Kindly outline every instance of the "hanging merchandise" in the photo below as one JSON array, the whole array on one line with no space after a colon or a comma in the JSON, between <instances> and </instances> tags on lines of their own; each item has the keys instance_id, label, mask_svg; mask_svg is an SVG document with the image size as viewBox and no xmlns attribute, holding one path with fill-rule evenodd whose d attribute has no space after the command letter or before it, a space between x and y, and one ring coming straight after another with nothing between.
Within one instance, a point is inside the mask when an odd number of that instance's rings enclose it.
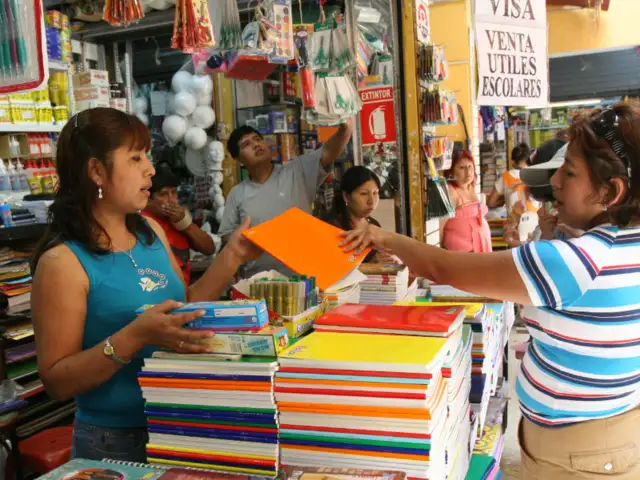
<instances>
[{"instance_id":1,"label":"hanging merchandise","mask_svg":"<svg viewBox=\"0 0 640 480\"><path fill-rule=\"evenodd\" d=\"M426 210L427 220L452 218L455 214L455 209L449 194L446 179L438 175L433 158L429 156L427 149L423 147L425 162L425 169L428 173L425 187L427 199L427 208Z\"/></svg>"},{"instance_id":2,"label":"hanging merchandise","mask_svg":"<svg viewBox=\"0 0 640 480\"><path fill-rule=\"evenodd\" d=\"M215 46L215 40L207 0L178 0L176 4L175 11L174 26L172 40L172 48L188 53L197 53L201 51Z\"/></svg>"},{"instance_id":3,"label":"hanging merchandise","mask_svg":"<svg viewBox=\"0 0 640 480\"><path fill-rule=\"evenodd\" d=\"M419 64L419 75L422 80L432 83L442 82L448 78L448 71L449 69L447 60L446 60L443 47L435 45L428 45L420 47L418 60Z\"/></svg>"},{"instance_id":4,"label":"hanging merchandise","mask_svg":"<svg viewBox=\"0 0 640 480\"><path fill-rule=\"evenodd\" d=\"M357 91L351 80L344 76L338 75L318 75L316 79L314 88L315 102L315 106L305 111L306 121L310 124L315 125L332 126L342 124L348 119L356 116L361 109L362 105Z\"/></svg>"},{"instance_id":5,"label":"hanging merchandise","mask_svg":"<svg viewBox=\"0 0 640 480\"><path fill-rule=\"evenodd\" d=\"M223 52L242 48L243 43L242 38L242 29L239 10L237 9L237 0L222 0L223 5L222 12L222 17L219 34L219 43L216 49Z\"/></svg>"},{"instance_id":6,"label":"hanging merchandise","mask_svg":"<svg viewBox=\"0 0 640 480\"><path fill-rule=\"evenodd\" d=\"M48 70L45 64L47 57L45 49L43 13L41 0L5 0L0 2L0 57L0 93L4 94L36 89L43 86L47 80Z\"/></svg>"},{"instance_id":7,"label":"hanging merchandise","mask_svg":"<svg viewBox=\"0 0 640 480\"><path fill-rule=\"evenodd\" d=\"M437 171L448 170L451 168L452 160L452 156L454 148L454 142L445 136L437 137L439 136L425 135L423 139L423 148L428 158L432 158L434 162Z\"/></svg>"},{"instance_id":8,"label":"hanging merchandise","mask_svg":"<svg viewBox=\"0 0 640 480\"><path fill-rule=\"evenodd\" d=\"M126 27L144 18L144 9L141 0L106 0L106 1L103 13L103 19L112 26L121 27Z\"/></svg>"},{"instance_id":9,"label":"hanging merchandise","mask_svg":"<svg viewBox=\"0 0 640 480\"><path fill-rule=\"evenodd\" d=\"M339 73L356 64L356 60L350 48L345 24L338 25L334 19L324 23L315 25L314 30L309 42L309 58L312 69L316 72L322 72Z\"/></svg>"},{"instance_id":10,"label":"hanging merchandise","mask_svg":"<svg viewBox=\"0 0 640 480\"><path fill-rule=\"evenodd\" d=\"M458 118L456 98L454 93L437 87L431 87L423 90L422 97L422 102L420 111L421 119L423 124L435 124L452 125L457 123Z\"/></svg>"}]
</instances>

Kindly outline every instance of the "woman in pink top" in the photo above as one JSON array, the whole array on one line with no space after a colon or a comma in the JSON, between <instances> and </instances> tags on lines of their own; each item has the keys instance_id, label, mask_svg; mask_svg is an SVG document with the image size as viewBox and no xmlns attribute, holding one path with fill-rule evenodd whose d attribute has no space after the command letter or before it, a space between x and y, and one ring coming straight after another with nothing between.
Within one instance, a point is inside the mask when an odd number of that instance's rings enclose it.
<instances>
[{"instance_id":1,"label":"woman in pink top","mask_svg":"<svg viewBox=\"0 0 640 480\"><path fill-rule=\"evenodd\" d=\"M463 152L455 156L449 174L454 179L448 184L450 197L455 208L455 217L445 220L441 226L442 236L442 247L448 250L464 252L474 252L479 253L492 251L490 228L485 218L487 207L478 197L475 191L477 176L473 159L469 153Z\"/></svg>"}]
</instances>

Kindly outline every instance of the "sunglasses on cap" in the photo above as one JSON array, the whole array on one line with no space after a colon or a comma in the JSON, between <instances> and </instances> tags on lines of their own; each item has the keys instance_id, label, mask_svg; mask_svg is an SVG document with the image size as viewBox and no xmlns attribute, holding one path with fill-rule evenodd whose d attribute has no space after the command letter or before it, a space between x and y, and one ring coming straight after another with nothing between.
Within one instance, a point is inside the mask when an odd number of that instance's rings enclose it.
<instances>
[{"instance_id":1,"label":"sunglasses on cap","mask_svg":"<svg viewBox=\"0 0 640 480\"><path fill-rule=\"evenodd\" d=\"M591 121L591 127L595 134L606 141L617 157L622 161L625 166L629 180L631 179L632 175L630 158L627 152L623 136L619 126L619 118L615 111L612 107L607 107Z\"/></svg>"}]
</instances>

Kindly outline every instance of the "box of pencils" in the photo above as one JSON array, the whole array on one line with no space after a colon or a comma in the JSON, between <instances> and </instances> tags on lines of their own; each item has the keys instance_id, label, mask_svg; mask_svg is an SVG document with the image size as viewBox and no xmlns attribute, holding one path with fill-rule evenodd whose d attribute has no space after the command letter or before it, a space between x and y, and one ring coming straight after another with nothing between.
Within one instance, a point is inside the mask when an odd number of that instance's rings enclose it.
<instances>
[{"instance_id":1,"label":"box of pencils","mask_svg":"<svg viewBox=\"0 0 640 480\"><path fill-rule=\"evenodd\" d=\"M187 303L182 307L173 311L174 314L203 310L205 315L184 325L186 329L209 330L216 332L251 331L257 331L268 324L269 318L266 303L262 300L248 300ZM140 308L136 313L140 314L152 306L147 305Z\"/></svg>"},{"instance_id":2,"label":"box of pencils","mask_svg":"<svg viewBox=\"0 0 640 480\"><path fill-rule=\"evenodd\" d=\"M212 348L212 353L225 354L238 354L252 356L275 356L289 345L289 339L287 327L278 327L268 326L256 332L218 332L212 337L202 340L202 343Z\"/></svg>"}]
</instances>

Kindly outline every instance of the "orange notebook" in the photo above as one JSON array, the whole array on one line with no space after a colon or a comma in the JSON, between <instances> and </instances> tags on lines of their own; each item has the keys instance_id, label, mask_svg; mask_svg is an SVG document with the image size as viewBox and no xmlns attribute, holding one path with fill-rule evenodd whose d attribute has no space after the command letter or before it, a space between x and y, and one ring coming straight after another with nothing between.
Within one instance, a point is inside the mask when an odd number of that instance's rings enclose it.
<instances>
[{"instance_id":1,"label":"orange notebook","mask_svg":"<svg viewBox=\"0 0 640 480\"><path fill-rule=\"evenodd\" d=\"M244 232L245 237L288 267L299 274L316 277L316 284L321 290L325 290L346 276L358 266L370 251L369 249L357 256L351 253L345 253L339 245L342 239L340 229L328 224L297 208L292 208L277 217Z\"/></svg>"}]
</instances>

